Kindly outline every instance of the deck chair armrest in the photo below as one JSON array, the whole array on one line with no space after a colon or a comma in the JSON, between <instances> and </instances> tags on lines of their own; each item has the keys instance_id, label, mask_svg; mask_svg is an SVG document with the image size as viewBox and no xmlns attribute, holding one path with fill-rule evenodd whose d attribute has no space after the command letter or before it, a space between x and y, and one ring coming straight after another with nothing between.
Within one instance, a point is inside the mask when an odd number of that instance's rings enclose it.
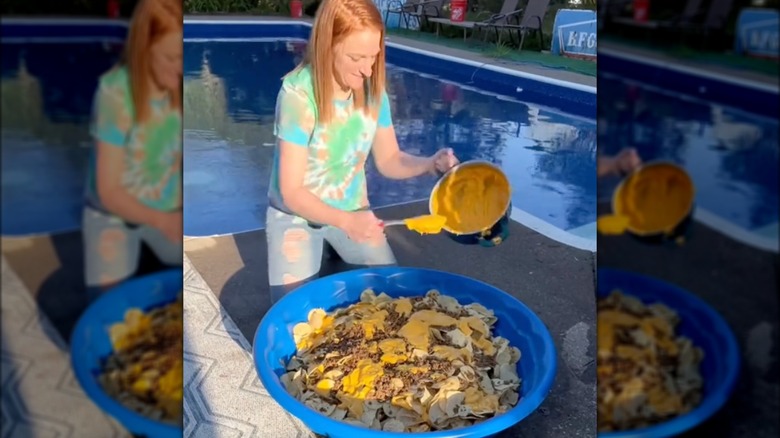
<instances>
[{"instance_id":1,"label":"deck chair armrest","mask_svg":"<svg viewBox=\"0 0 780 438\"><path fill-rule=\"evenodd\" d=\"M704 11L700 11L696 13L686 16L680 14L659 22L661 26L666 27L674 27L688 25L691 23L696 23L704 21L705 13Z\"/></svg>"},{"instance_id":2,"label":"deck chair armrest","mask_svg":"<svg viewBox=\"0 0 780 438\"><path fill-rule=\"evenodd\" d=\"M424 7L423 10L424 15L429 16L437 17L441 17L441 11L439 7L440 6L433 6ZM429 15L428 12L432 9L433 9L435 13L434 15Z\"/></svg>"},{"instance_id":3,"label":"deck chair armrest","mask_svg":"<svg viewBox=\"0 0 780 438\"><path fill-rule=\"evenodd\" d=\"M514 16L515 16L523 12L524 9L519 9L517 10L512 12L501 14L494 14L484 21L487 22L492 23L499 20L507 18L507 21Z\"/></svg>"},{"instance_id":4,"label":"deck chair armrest","mask_svg":"<svg viewBox=\"0 0 780 438\"><path fill-rule=\"evenodd\" d=\"M512 12L506 14L506 20L508 24L512 21L516 22L518 26L519 25L521 21L521 17L525 10L523 9L519 9Z\"/></svg>"},{"instance_id":5,"label":"deck chair armrest","mask_svg":"<svg viewBox=\"0 0 780 438\"><path fill-rule=\"evenodd\" d=\"M487 18L482 21L482 23L489 24L493 23L505 17L507 15L505 14L492 14Z\"/></svg>"}]
</instances>

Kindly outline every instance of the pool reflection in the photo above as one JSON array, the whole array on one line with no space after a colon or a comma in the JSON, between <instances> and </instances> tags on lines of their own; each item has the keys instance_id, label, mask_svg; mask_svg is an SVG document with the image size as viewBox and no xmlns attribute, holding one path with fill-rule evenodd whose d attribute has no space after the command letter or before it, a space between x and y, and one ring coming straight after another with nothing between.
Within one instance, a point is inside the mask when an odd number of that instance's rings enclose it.
<instances>
[{"instance_id":1,"label":"pool reflection","mask_svg":"<svg viewBox=\"0 0 780 438\"><path fill-rule=\"evenodd\" d=\"M778 219L778 121L693 99L684 100L654 88L634 83L626 79L611 76L599 79L599 92L605 101L613 102L611 106L599 105L599 145L605 153L614 154L622 147L630 145L636 147L643 160L666 159L679 163L687 169L697 186L697 203L699 207L749 232L762 233L762 229L776 227ZM611 186L599 194L603 199L611 196Z\"/></svg>"},{"instance_id":2,"label":"pool reflection","mask_svg":"<svg viewBox=\"0 0 780 438\"><path fill-rule=\"evenodd\" d=\"M3 44L2 63L2 229L3 235L20 235L72 231L80 228L83 191L91 142L88 130L92 102L98 77L118 59L122 45L99 43L28 44Z\"/></svg>"}]
</instances>

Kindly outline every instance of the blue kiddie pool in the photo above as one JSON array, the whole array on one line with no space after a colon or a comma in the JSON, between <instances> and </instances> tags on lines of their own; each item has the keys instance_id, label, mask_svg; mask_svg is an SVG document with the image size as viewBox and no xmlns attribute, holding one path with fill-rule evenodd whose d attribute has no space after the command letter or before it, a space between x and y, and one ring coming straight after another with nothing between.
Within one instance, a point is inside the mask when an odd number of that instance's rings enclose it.
<instances>
[{"instance_id":1,"label":"blue kiddie pool","mask_svg":"<svg viewBox=\"0 0 780 438\"><path fill-rule=\"evenodd\" d=\"M550 391L557 368L556 351L551 336L543 322L527 307L509 294L487 284L467 277L434 270L395 267L354 270L333 275L310 282L291 292L275 304L263 318L255 334L253 350L255 366L262 383L274 400L316 433L333 438L359 437L364 438L408 438L417 436L435 438L485 437L493 435L518 423L538 408ZM511 345L521 349L521 358L518 364L518 373L521 379L520 398L516 406L507 412L473 426L447 431L416 433L385 432L352 425L329 418L304 405L287 392L279 379L284 373L284 365L296 351L292 331L295 324L306 321L310 309L321 308L328 312L358 302L361 293L370 287L378 294L383 292L394 298L409 296L424 296L431 288L456 299L463 305L476 302L494 311L498 321L494 327L494 334L508 339Z\"/></svg>"},{"instance_id":2,"label":"blue kiddie pool","mask_svg":"<svg viewBox=\"0 0 780 438\"><path fill-rule=\"evenodd\" d=\"M649 277L622 271L602 268L598 270L597 287L598 298L607 297L613 290L618 289L623 293L637 298L646 304L660 302L678 313L680 320L676 334L690 338L694 344L705 352L699 369L703 379L703 397L699 406L687 413L656 425L636 430L598 433L599 438L659 438L676 436L697 426L707 420L726 403L736 385L740 369L740 353L735 336L728 325L717 312L701 299L688 292L670 284Z\"/></svg>"},{"instance_id":3,"label":"blue kiddie pool","mask_svg":"<svg viewBox=\"0 0 780 438\"><path fill-rule=\"evenodd\" d=\"M105 392L99 382L98 377L101 373L102 363L113 351L109 336L109 328L113 324L124 320L125 312L131 308L139 308L145 311L174 302L183 288L182 274L181 269L174 269L128 281L107 292L90 305L78 321L71 336L71 359L76 379L90 399L99 407L118 421L131 433L149 438L182 438L182 428L145 417L125 407Z\"/></svg>"}]
</instances>

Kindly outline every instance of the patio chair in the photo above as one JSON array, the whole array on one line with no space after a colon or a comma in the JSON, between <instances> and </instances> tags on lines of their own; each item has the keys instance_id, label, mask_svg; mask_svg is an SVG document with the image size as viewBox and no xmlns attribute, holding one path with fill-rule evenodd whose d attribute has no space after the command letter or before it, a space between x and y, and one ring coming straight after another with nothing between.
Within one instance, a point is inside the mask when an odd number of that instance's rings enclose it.
<instances>
[{"instance_id":1,"label":"patio chair","mask_svg":"<svg viewBox=\"0 0 780 438\"><path fill-rule=\"evenodd\" d=\"M473 26L475 29L480 31L491 28L495 29L497 38L500 43L500 38L499 27L509 24L511 19L516 15L521 13L523 9L518 9L519 0L504 0L501 8L499 12L491 15L484 20L473 22Z\"/></svg>"},{"instance_id":2,"label":"patio chair","mask_svg":"<svg viewBox=\"0 0 780 438\"><path fill-rule=\"evenodd\" d=\"M436 18L444 18L442 11L445 6L450 3L450 0L422 0L417 3L415 9L411 12L405 13L409 17L414 17L421 27L430 20Z\"/></svg>"},{"instance_id":3,"label":"patio chair","mask_svg":"<svg viewBox=\"0 0 780 438\"><path fill-rule=\"evenodd\" d=\"M507 16L505 23L496 22L490 25L496 29L496 33L499 34L499 29L516 30L518 33L519 43L518 50L522 50L523 43L526 35L530 33L538 34L540 51L542 50L544 41L543 30L543 21L549 8L550 0L529 0L525 8L513 12ZM517 24L512 24L510 18L515 18L522 13L522 15Z\"/></svg>"},{"instance_id":4,"label":"patio chair","mask_svg":"<svg viewBox=\"0 0 780 438\"><path fill-rule=\"evenodd\" d=\"M633 17L619 16L612 16L608 19L615 23L627 26L644 28L648 29L663 28L669 29L690 23L697 22L704 14L703 4L705 0L687 0L681 13L668 19L661 21L656 20L638 21L634 20ZM628 4L624 0L623 5ZM714 3L718 1L714 0Z\"/></svg>"},{"instance_id":5,"label":"patio chair","mask_svg":"<svg viewBox=\"0 0 780 438\"><path fill-rule=\"evenodd\" d=\"M674 28L681 28L684 30L696 30L707 31L721 28L725 26L733 6L733 0L712 0L706 11L706 16L701 8L694 12L692 11L688 16L684 16L680 21L674 24ZM690 0L689 3L696 2L700 4L702 0ZM700 21L703 15L705 20Z\"/></svg>"},{"instance_id":6,"label":"patio chair","mask_svg":"<svg viewBox=\"0 0 780 438\"><path fill-rule=\"evenodd\" d=\"M403 2L400 0L389 0L387 8L385 12L385 24L386 26L390 14L397 14L401 20L403 20L407 28L409 28L409 22L407 14L415 12L423 0L406 0Z\"/></svg>"},{"instance_id":7,"label":"patio chair","mask_svg":"<svg viewBox=\"0 0 780 438\"><path fill-rule=\"evenodd\" d=\"M702 13L692 16L688 19L674 24L670 29L682 33L684 40L687 35L694 35L700 38L704 45L715 35L721 35L721 31L726 25L730 15L733 6L734 0L712 0L702 22L701 18Z\"/></svg>"},{"instance_id":8,"label":"patio chair","mask_svg":"<svg viewBox=\"0 0 780 438\"><path fill-rule=\"evenodd\" d=\"M695 21L703 15L703 0L688 0L681 14L673 19L665 21L661 24L666 27L675 26L681 23L686 23Z\"/></svg>"}]
</instances>

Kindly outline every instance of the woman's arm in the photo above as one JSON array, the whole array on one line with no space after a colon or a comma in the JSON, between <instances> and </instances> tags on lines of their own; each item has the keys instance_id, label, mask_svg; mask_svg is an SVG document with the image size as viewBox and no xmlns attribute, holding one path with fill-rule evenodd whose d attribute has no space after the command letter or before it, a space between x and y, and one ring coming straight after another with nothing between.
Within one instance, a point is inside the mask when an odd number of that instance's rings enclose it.
<instances>
[{"instance_id":1,"label":"woman's arm","mask_svg":"<svg viewBox=\"0 0 780 438\"><path fill-rule=\"evenodd\" d=\"M372 149L373 158L378 170L384 176L391 179L409 179L427 173L435 172L434 157L420 157L409 154L400 150L392 122L391 112L387 95L383 93L382 102L379 113L378 125Z\"/></svg>"},{"instance_id":2,"label":"woman's arm","mask_svg":"<svg viewBox=\"0 0 780 438\"><path fill-rule=\"evenodd\" d=\"M607 156L598 156L597 159L597 178L601 178L610 175L616 174L618 173L615 167L615 161L613 157Z\"/></svg>"},{"instance_id":3,"label":"woman's arm","mask_svg":"<svg viewBox=\"0 0 780 438\"><path fill-rule=\"evenodd\" d=\"M630 173L642 165L642 161L635 148L629 147L624 147L619 153L614 156L599 156L597 159L597 178L600 178L611 175L618 175Z\"/></svg>"},{"instance_id":4,"label":"woman's arm","mask_svg":"<svg viewBox=\"0 0 780 438\"><path fill-rule=\"evenodd\" d=\"M372 154L377 168L382 175L391 179L406 179L416 177L426 173L431 173L435 171L434 162L433 157L420 157L412 155L400 150L393 126L386 127L378 127L372 149Z\"/></svg>"}]
</instances>

